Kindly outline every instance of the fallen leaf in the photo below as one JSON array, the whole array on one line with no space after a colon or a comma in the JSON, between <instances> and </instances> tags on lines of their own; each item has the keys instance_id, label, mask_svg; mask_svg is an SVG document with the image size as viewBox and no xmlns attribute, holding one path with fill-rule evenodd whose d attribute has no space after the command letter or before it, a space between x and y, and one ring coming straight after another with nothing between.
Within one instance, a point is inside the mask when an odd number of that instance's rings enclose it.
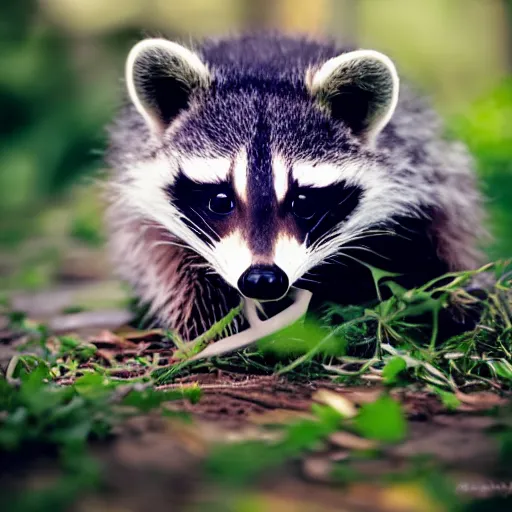
<instances>
[{"instance_id":1,"label":"fallen leaf","mask_svg":"<svg viewBox=\"0 0 512 512\"><path fill-rule=\"evenodd\" d=\"M327 483L332 481L331 473L332 471L332 462L326 456L318 455L313 455L304 459L302 463L302 470L305 477L314 481Z\"/></svg>"},{"instance_id":2,"label":"fallen leaf","mask_svg":"<svg viewBox=\"0 0 512 512\"><path fill-rule=\"evenodd\" d=\"M340 394L329 390L321 389L316 392L312 397L315 401L322 403L331 407L337 411L346 418L351 418L357 415L357 409L352 402Z\"/></svg>"},{"instance_id":3,"label":"fallen leaf","mask_svg":"<svg viewBox=\"0 0 512 512\"><path fill-rule=\"evenodd\" d=\"M116 330L116 334L128 340L141 340L150 342L151 341L161 341L165 334L162 329L136 330L130 328L122 329Z\"/></svg>"},{"instance_id":4,"label":"fallen leaf","mask_svg":"<svg viewBox=\"0 0 512 512\"><path fill-rule=\"evenodd\" d=\"M378 386L367 387L355 388L347 388L345 394L354 404L359 405L366 403L370 403L375 401L382 393L384 387Z\"/></svg>"},{"instance_id":5,"label":"fallen leaf","mask_svg":"<svg viewBox=\"0 0 512 512\"><path fill-rule=\"evenodd\" d=\"M334 462L340 462L345 460L349 458L350 456L350 451L346 450L337 450L337 451L329 453L329 459Z\"/></svg>"},{"instance_id":6,"label":"fallen leaf","mask_svg":"<svg viewBox=\"0 0 512 512\"><path fill-rule=\"evenodd\" d=\"M98 347L110 346L114 346L119 349L124 350L130 349L137 352L140 346L136 343L127 340L122 337L117 335L110 331L104 330L98 335L88 340L93 344Z\"/></svg>"},{"instance_id":7,"label":"fallen leaf","mask_svg":"<svg viewBox=\"0 0 512 512\"><path fill-rule=\"evenodd\" d=\"M329 436L329 442L337 447L353 449L354 450L367 450L376 448L378 445L378 443L372 440L363 438L349 432L344 431L340 431L334 433Z\"/></svg>"},{"instance_id":8,"label":"fallen leaf","mask_svg":"<svg viewBox=\"0 0 512 512\"><path fill-rule=\"evenodd\" d=\"M248 421L254 424L261 425L275 425L286 424L294 421L314 418L314 416L305 412L287 409L274 409L260 414L250 413L248 417Z\"/></svg>"},{"instance_id":9,"label":"fallen leaf","mask_svg":"<svg viewBox=\"0 0 512 512\"><path fill-rule=\"evenodd\" d=\"M105 349L99 349L96 351L96 355L102 358L110 364L112 364L115 360L115 358L116 352L111 350Z\"/></svg>"},{"instance_id":10,"label":"fallen leaf","mask_svg":"<svg viewBox=\"0 0 512 512\"><path fill-rule=\"evenodd\" d=\"M459 410L486 410L496 406L504 405L509 402L507 399L501 397L495 393L483 391L477 393L467 394L457 390L455 395L462 403Z\"/></svg>"}]
</instances>

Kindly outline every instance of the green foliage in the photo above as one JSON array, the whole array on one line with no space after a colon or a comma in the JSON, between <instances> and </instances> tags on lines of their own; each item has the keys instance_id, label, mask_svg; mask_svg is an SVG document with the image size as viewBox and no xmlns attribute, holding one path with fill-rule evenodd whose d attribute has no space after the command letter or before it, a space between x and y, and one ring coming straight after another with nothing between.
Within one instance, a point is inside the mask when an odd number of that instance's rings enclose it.
<instances>
[{"instance_id":1,"label":"green foliage","mask_svg":"<svg viewBox=\"0 0 512 512\"><path fill-rule=\"evenodd\" d=\"M35 454L40 447L58 454L62 475L46 489L21 493L11 499L5 510L67 510L80 493L97 487L101 481L100 469L86 452L91 441L107 438L126 415L163 409L167 401L185 398L195 403L200 397L199 387L155 391L151 377L167 383L188 372L225 368L250 373L278 373L290 379L326 378L345 382L379 380L390 387L411 384L426 387L438 396L447 409L456 409L460 403L455 393L460 386L510 389L512 381L512 323L509 276L501 280L486 300L471 298L461 287L473 274L452 275L449 283L436 282L408 292L388 282L393 297L366 308L329 305L321 318L302 321L260 341L256 348L206 362L179 361L157 370L142 358L129 362L150 368L138 384L111 379L110 368L97 364L97 347L74 336L49 337L46 329L19 315L11 315L11 324L31 337L34 355L14 356L6 376L0 378L0 456ZM110 120L119 90L114 76L121 75L121 68L110 74L121 61L127 46L119 34L109 40L70 37L44 21L35 0L4 1L0 18L0 37L2 41L0 85L0 245L14 247L26 236L51 236L62 227L56 216L40 214L57 194L64 192L82 176L95 174L102 157L95 150L104 146L103 126ZM351 423L330 407L315 406L312 420L302 420L286 427L282 439L274 443L255 442L217 447L206 465L212 477L225 483L245 483L315 447L340 426L386 443L400 440L405 432L405 422L399 405L386 395L363 407ZM494 259L512 255L512 83L509 79L450 122L452 133L466 141L476 157L491 214L491 225L496 241L488 252ZM1 277L0 287L13 286L32 290L49 284L66 248L37 248L18 252L23 262ZM99 210L88 195L78 198L73 195L64 212L66 234L75 243L100 246L103 240ZM468 304L483 308L479 327L439 343L439 316L454 304L464 309ZM239 307L189 347L182 346L176 359L196 353L207 341L228 334L233 317L241 312ZM503 463L511 460L512 438L503 436ZM446 482L438 474L427 477L432 488L446 490ZM390 277L372 268L377 285ZM345 481L355 477L345 467L337 469ZM467 510L494 510L501 502L486 508L477 504ZM56 385L55 378L69 377L69 385Z\"/></svg>"},{"instance_id":2,"label":"green foliage","mask_svg":"<svg viewBox=\"0 0 512 512\"><path fill-rule=\"evenodd\" d=\"M192 386L182 389L168 390L157 392L150 388L148 388L141 390L133 390L123 399L123 405L131 406L136 408L143 413L159 407L162 403L182 399L185 397L192 403L196 403L200 400L201 392L199 386Z\"/></svg>"},{"instance_id":3,"label":"green foliage","mask_svg":"<svg viewBox=\"0 0 512 512\"><path fill-rule=\"evenodd\" d=\"M474 103L469 110L452 121L452 127L456 134L467 142L473 152L483 166L484 175L502 171L504 163L512 163L512 128L510 121L512 114L512 80L508 79L488 94L484 96Z\"/></svg>"},{"instance_id":4,"label":"green foliage","mask_svg":"<svg viewBox=\"0 0 512 512\"><path fill-rule=\"evenodd\" d=\"M385 384L394 384L398 382L399 378L399 374L406 370L407 364L403 358L396 356L398 357L393 357L387 361L383 368L382 373L383 380Z\"/></svg>"},{"instance_id":5,"label":"green foliage","mask_svg":"<svg viewBox=\"0 0 512 512\"><path fill-rule=\"evenodd\" d=\"M258 349L265 355L271 355L279 357L298 355L307 353L312 350L317 350L320 344L322 354L335 356L343 355L345 352L347 341L342 331L339 331L334 334L329 336L330 330L324 326L317 320L306 319L305 321L300 321L286 327L277 333L268 336L258 341Z\"/></svg>"},{"instance_id":6,"label":"green foliage","mask_svg":"<svg viewBox=\"0 0 512 512\"><path fill-rule=\"evenodd\" d=\"M2 210L14 211L29 207L30 203L40 200L68 185L76 176L96 167L97 157L91 155L91 149L101 144L98 135L101 127L108 119L109 112L104 107L104 99L91 89L81 91L82 85L73 70L72 58L68 44L47 28L30 30L26 40L6 42L0 60L3 71L0 83L0 124L3 128L1 133L0 186L2 193Z\"/></svg>"},{"instance_id":7,"label":"green foliage","mask_svg":"<svg viewBox=\"0 0 512 512\"><path fill-rule=\"evenodd\" d=\"M0 379L0 453L15 453L41 446L50 447L58 456L63 474L55 483L32 495L15 494L10 501L9 510L65 510L83 492L96 489L101 482L101 471L88 454L89 442L108 438L116 425L130 415L159 410L165 415L176 414L165 409L166 402L185 398L195 403L200 397L199 386L175 387L159 391L154 389L155 380L168 381L193 372L220 368L249 373L280 373L291 379L295 379L380 380L389 387L412 385L428 389L437 395L448 410L457 409L459 402L456 393L459 386L480 383L480 387L510 388L510 364L512 321L510 309L510 276L498 267L496 284L484 300L470 296L463 288L477 272L451 274L417 289L407 291L385 280L388 276L375 273L376 286L387 286L393 293L389 299L367 308L329 305L322 317L301 322L263 340L259 347L209 361L178 360L158 370L144 356L129 363L147 369L144 377L125 381L108 377L117 368L108 368L98 363L96 347L73 336L49 337L46 329L19 314L10 315L11 326L28 334L32 341L23 348L39 355L20 354L13 358L5 378ZM220 444L208 455L205 465L207 477L218 484L244 488L266 475L318 448L333 433L341 429L375 442L375 449L352 451L351 459L378 456L380 447L401 441L407 433L407 424L401 405L384 392L376 401L362 405L360 409L343 407L334 399L313 405L310 417L277 428L275 440ZM479 304L483 316L478 329L452 337L441 344L437 338L441 328L434 318L449 307L472 307ZM363 477L346 461L334 464L332 477L338 482L346 484ZM404 482L420 482L424 489L435 484L435 470L419 467L417 472L409 472ZM437 488L432 494L440 502L447 503L454 498L449 492ZM228 331L231 317L212 328L211 335ZM504 458L510 450L510 440L505 436L502 441ZM422 326L413 320L419 315L430 319ZM302 338L301 356L293 344ZM64 378L69 386L56 385L55 381ZM400 481L401 473L389 481Z\"/></svg>"},{"instance_id":8,"label":"green foliage","mask_svg":"<svg viewBox=\"0 0 512 512\"><path fill-rule=\"evenodd\" d=\"M397 442L403 439L406 433L406 422L400 404L388 396L384 395L375 402L363 405L358 415L355 419L355 427L360 434L368 438L386 442Z\"/></svg>"},{"instance_id":9,"label":"green foliage","mask_svg":"<svg viewBox=\"0 0 512 512\"><path fill-rule=\"evenodd\" d=\"M289 459L293 459L305 451L314 448L317 443L340 428L343 417L340 413L329 406L317 406L313 408L314 418L296 422L286 426L283 439L278 442L270 444L257 441L227 445L219 445L211 454L206 463L207 470L212 479L227 485L238 486L248 483L260 475L274 469Z\"/></svg>"},{"instance_id":10,"label":"green foliage","mask_svg":"<svg viewBox=\"0 0 512 512\"><path fill-rule=\"evenodd\" d=\"M476 158L485 194L490 199L485 203L491 214L490 227L495 240L488 251L492 259L507 258L512 254L512 128L510 121L512 113L512 79L508 78L495 89L474 103L470 108L451 120L450 127L454 135L465 141Z\"/></svg>"},{"instance_id":11,"label":"green foliage","mask_svg":"<svg viewBox=\"0 0 512 512\"><path fill-rule=\"evenodd\" d=\"M48 23L42 22L39 3L34 0L3 2L0 26L0 37L2 41L0 91L0 243L15 243L39 230L38 222L41 211L57 195L65 191L81 177L95 173L102 163L98 150L104 147L104 127L111 119L116 102L117 89L109 74L108 52L102 48L103 42L97 39L93 51L102 58L93 59L86 57L91 48L87 48L88 42L70 38ZM87 218L80 214L73 225L73 236L99 243L96 226L100 218L97 213Z\"/></svg>"},{"instance_id":12,"label":"green foliage","mask_svg":"<svg viewBox=\"0 0 512 512\"><path fill-rule=\"evenodd\" d=\"M186 398L197 402L201 391L195 387L185 390L157 391L151 388L132 386L110 380L101 373L92 372L79 377L69 387L53 384L49 361L31 356L22 356L18 361L9 382L6 377L0 377L0 458L15 453L21 454L56 453L58 457L62 473L44 487L33 492L5 492L3 509L27 512L53 510L68 510L70 505L82 494L98 487L101 482L101 471L95 460L88 454L89 442L108 438L115 426L128 416L147 412L158 408L166 402ZM64 341L67 348L79 357L84 355L76 346L71 338Z\"/></svg>"},{"instance_id":13,"label":"green foliage","mask_svg":"<svg viewBox=\"0 0 512 512\"><path fill-rule=\"evenodd\" d=\"M456 410L459 406L461 402L453 392L449 392L434 386L431 386L431 390L437 395L438 395L443 405L449 410Z\"/></svg>"},{"instance_id":14,"label":"green foliage","mask_svg":"<svg viewBox=\"0 0 512 512\"><path fill-rule=\"evenodd\" d=\"M79 196L75 194L78 204L75 203L74 214L70 228L70 236L79 241L91 246L101 246L104 242L103 230L101 212L98 204L89 195L83 194Z\"/></svg>"},{"instance_id":15,"label":"green foliage","mask_svg":"<svg viewBox=\"0 0 512 512\"><path fill-rule=\"evenodd\" d=\"M221 337L226 337L233 333L232 324L234 319L241 314L243 307L243 302L241 301L239 305L228 312L228 314L217 322L209 329L194 340L187 344L174 333L170 333L172 339L179 349L174 356L178 359L190 357L200 352L206 343L214 339L217 339Z\"/></svg>"},{"instance_id":16,"label":"green foliage","mask_svg":"<svg viewBox=\"0 0 512 512\"><path fill-rule=\"evenodd\" d=\"M182 361L155 374L159 383L171 382L177 377L198 368L213 367L229 368L251 373L276 373L299 379L325 377L349 383L362 379L378 380L390 386L420 383L435 391L447 406L456 407L456 401L449 398L456 389L471 382L473 387L487 388L491 383L510 390L512 342L512 281L506 264L495 264L495 271L498 279L485 298L479 298L468 293L464 287L480 272L491 272L492 266L488 265L477 271L448 274L408 292L389 280L380 283L381 274L375 274L378 287L387 286L392 292L392 297L371 307L346 307L330 304L321 318L301 320L258 342L256 348L250 348L238 353L215 358L211 361ZM469 317L475 320L480 317L475 329L466 329L461 333L446 338L447 325L454 322L453 317Z\"/></svg>"},{"instance_id":17,"label":"green foliage","mask_svg":"<svg viewBox=\"0 0 512 512\"><path fill-rule=\"evenodd\" d=\"M32 358L21 360L14 375L20 378L19 386L9 385L5 378L0 379L0 411L7 413L0 423L0 450L15 450L35 442L66 449L84 448L86 442L92 438L104 438L123 417L123 413L116 405L130 406L140 412L145 412L157 408L164 402L186 398L196 402L201 394L198 388L183 390L159 391L149 388L138 389L132 388L121 390L119 382L112 381L99 373L89 373L79 377L71 386L59 386L51 382L52 376L46 361L39 359Z\"/></svg>"},{"instance_id":18,"label":"green foliage","mask_svg":"<svg viewBox=\"0 0 512 512\"><path fill-rule=\"evenodd\" d=\"M67 357L65 356L73 357L79 361L84 361L89 359L94 356L97 350L95 346L91 344L84 343L83 341L72 336L59 336L60 345L60 349L57 357Z\"/></svg>"}]
</instances>

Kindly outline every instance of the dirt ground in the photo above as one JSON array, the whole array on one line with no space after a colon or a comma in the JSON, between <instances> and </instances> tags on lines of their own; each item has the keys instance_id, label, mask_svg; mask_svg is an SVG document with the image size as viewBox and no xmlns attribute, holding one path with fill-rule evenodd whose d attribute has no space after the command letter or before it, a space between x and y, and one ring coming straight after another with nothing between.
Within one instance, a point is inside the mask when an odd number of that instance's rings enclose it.
<instances>
[{"instance_id":1,"label":"dirt ground","mask_svg":"<svg viewBox=\"0 0 512 512\"><path fill-rule=\"evenodd\" d=\"M122 509L137 511L166 509L166 503L173 503L171 510L209 509L215 505L220 510L236 510L236 489L215 486L205 480L202 465L205 457L215 443L233 443L252 440L266 440L271 443L278 435L272 426L308 416L316 392L321 389L340 394L356 405L375 400L382 390L375 386L344 388L328 382L292 383L273 377L256 376L252 377L222 373L191 376L185 380L199 382L203 391L203 398L195 405L185 402L169 404L172 409L190 412L195 421L185 424L152 416L133 419L121 427L116 440L107 447L98 448L97 452L106 467L108 492L79 504L78 511ZM252 493L263 510L274 511L398 511L447 510L423 494L421 488L405 484L384 485L378 481L384 476L406 471L412 459L421 456L432 456L440 470L453 481L463 500L495 495L489 483L501 481L497 472L498 444L488 431L499 424L496 419L485 415L484 411L497 400L491 395L483 396L460 412L447 413L437 399L424 393L399 392L395 395L404 405L408 419L408 436L402 443L385 448L380 458L354 461L350 466L366 476L365 480L342 486L332 481L331 472L336 462L350 459L352 450L371 447L371 442L340 431L300 458L291 460L260 478L245 493Z\"/></svg>"},{"instance_id":2,"label":"dirt ground","mask_svg":"<svg viewBox=\"0 0 512 512\"><path fill-rule=\"evenodd\" d=\"M498 415L488 415L489 410L506 404L508 400L490 392L460 395L461 406L455 411L447 411L436 396L424 390L410 388L393 390L391 395L403 405L408 424L406 439L401 442L379 447L379 457L352 458L354 451L376 448L371 441L340 430L310 450L259 475L250 485L239 488L220 483L209 475L205 463L215 446L253 441L277 442L282 434L281 425L311 416L311 407L322 395L341 396L356 407L374 401L382 392L383 386L375 384L347 387L329 380L295 381L273 375L251 375L216 369L188 375L158 389L170 389L198 383L202 391L201 400L195 404L182 400L164 404L169 411L189 413L192 422L153 413L132 418L117 427L112 437L90 447L94 458L101 463L103 481L100 489L77 500L74 510L79 512L100 511L123 511L144 512L150 510L276 511L319 512L342 511L366 512L451 510L448 505L436 502L421 486L398 479L390 482L388 476L408 473L419 458L428 459L462 502L491 497L502 499L504 508L512 490L512 483L504 479L496 433L504 429L503 419ZM59 316L48 305L52 302L62 308L63 300L46 301L37 296L17 298L17 304L34 317L47 320L56 332L77 332L96 339L99 355L108 361L119 356L119 352L134 353L142 342L145 351L159 352L165 363L168 350L159 346L159 337L150 333L142 340L130 340L120 349L111 331L105 331L125 322L123 310L101 311L89 316L82 314ZM51 455L18 454L0 463L0 486L4 489L37 489L57 475ZM350 462L350 468L365 477L342 485L332 475L333 468L342 461ZM0 338L0 359L4 365L12 357L17 335L4 329Z\"/></svg>"}]
</instances>

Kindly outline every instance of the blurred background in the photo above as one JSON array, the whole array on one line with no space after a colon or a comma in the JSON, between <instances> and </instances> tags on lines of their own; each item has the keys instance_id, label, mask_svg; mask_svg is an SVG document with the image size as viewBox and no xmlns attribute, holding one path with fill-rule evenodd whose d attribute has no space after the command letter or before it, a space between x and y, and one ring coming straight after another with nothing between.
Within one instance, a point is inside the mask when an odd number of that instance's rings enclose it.
<instances>
[{"instance_id":1,"label":"blurred background","mask_svg":"<svg viewBox=\"0 0 512 512\"><path fill-rule=\"evenodd\" d=\"M0 290L42 288L56 281L69 282L104 278L110 272L104 254L101 221L101 196L97 182L101 174L106 125L112 117L124 94L122 79L124 60L132 44L145 35L161 35L182 40L258 28L277 28L287 31L329 36L386 52L397 61L400 71L429 96L446 120L449 133L463 139L475 154L483 187L488 197L489 223L496 239L486 247L490 260L512 257L512 17L512 0L186 0L2 0L0 8Z\"/></svg>"}]
</instances>

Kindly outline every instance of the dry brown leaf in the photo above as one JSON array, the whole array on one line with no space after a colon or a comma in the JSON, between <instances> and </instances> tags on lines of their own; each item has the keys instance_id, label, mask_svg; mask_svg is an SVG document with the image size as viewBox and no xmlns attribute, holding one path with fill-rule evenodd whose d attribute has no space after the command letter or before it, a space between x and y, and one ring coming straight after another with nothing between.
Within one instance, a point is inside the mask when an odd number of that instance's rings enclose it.
<instances>
[{"instance_id":1,"label":"dry brown leaf","mask_svg":"<svg viewBox=\"0 0 512 512\"><path fill-rule=\"evenodd\" d=\"M344 431L340 431L334 433L329 436L329 442L337 447L353 449L354 450L367 450L376 448L378 446L375 441L363 438L349 432Z\"/></svg>"},{"instance_id":2,"label":"dry brown leaf","mask_svg":"<svg viewBox=\"0 0 512 512\"><path fill-rule=\"evenodd\" d=\"M139 345L120 336L115 334L111 331L105 330L98 335L94 337L88 341L98 347L107 346L113 346L121 350L126 350L130 349L136 352L139 350Z\"/></svg>"},{"instance_id":3,"label":"dry brown leaf","mask_svg":"<svg viewBox=\"0 0 512 512\"><path fill-rule=\"evenodd\" d=\"M476 393L467 394L457 390L455 394L458 399L463 403L459 406L459 410L466 411L475 410L485 410L497 406L505 405L508 401L507 399L499 396L495 393L484 391Z\"/></svg>"},{"instance_id":4,"label":"dry brown leaf","mask_svg":"<svg viewBox=\"0 0 512 512\"><path fill-rule=\"evenodd\" d=\"M138 330L128 327L120 329L116 329L116 334L128 340L134 341L139 340L148 341L160 341L164 335L164 330L160 329Z\"/></svg>"},{"instance_id":5,"label":"dry brown leaf","mask_svg":"<svg viewBox=\"0 0 512 512\"><path fill-rule=\"evenodd\" d=\"M345 460L349 458L350 456L350 451L346 450L337 450L337 451L329 453L329 459L334 462L340 462Z\"/></svg>"},{"instance_id":6,"label":"dry brown leaf","mask_svg":"<svg viewBox=\"0 0 512 512\"><path fill-rule=\"evenodd\" d=\"M116 352L112 350L104 349L99 349L96 351L96 355L111 364L115 362L115 358Z\"/></svg>"},{"instance_id":7,"label":"dry brown leaf","mask_svg":"<svg viewBox=\"0 0 512 512\"><path fill-rule=\"evenodd\" d=\"M273 425L288 424L297 420L310 419L314 419L313 415L298 410L282 409L269 410L271 411L258 414L256 413L250 413L248 417L248 421L254 424L261 425Z\"/></svg>"},{"instance_id":8,"label":"dry brown leaf","mask_svg":"<svg viewBox=\"0 0 512 512\"><path fill-rule=\"evenodd\" d=\"M382 392L383 388L379 386L374 386L370 387L350 388L347 388L344 393L351 401L357 405L368 403L371 403L378 399Z\"/></svg>"},{"instance_id":9,"label":"dry brown leaf","mask_svg":"<svg viewBox=\"0 0 512 512\"><path fill-rule=\"evenodd\" d=\"M319 389L311 398L316 401L327 405L331 407L337 411L343 416L347 418L351 418L357 415L357 409L352 402L339 393L324 389Z\"/></svg>"},{"instance_id":10,"label":"dry brown leaf","mask_svg":"<svg viewBox=\"0 0 512 512\"><path fill-rule=\"evenodd\" d=\"M302 462L302 470L305 477L316 482L323 482L327 483L332 481L331 473L332 471L332 462L326 455L313 455L305 458Z\"/></svg>"}]
</instances>

